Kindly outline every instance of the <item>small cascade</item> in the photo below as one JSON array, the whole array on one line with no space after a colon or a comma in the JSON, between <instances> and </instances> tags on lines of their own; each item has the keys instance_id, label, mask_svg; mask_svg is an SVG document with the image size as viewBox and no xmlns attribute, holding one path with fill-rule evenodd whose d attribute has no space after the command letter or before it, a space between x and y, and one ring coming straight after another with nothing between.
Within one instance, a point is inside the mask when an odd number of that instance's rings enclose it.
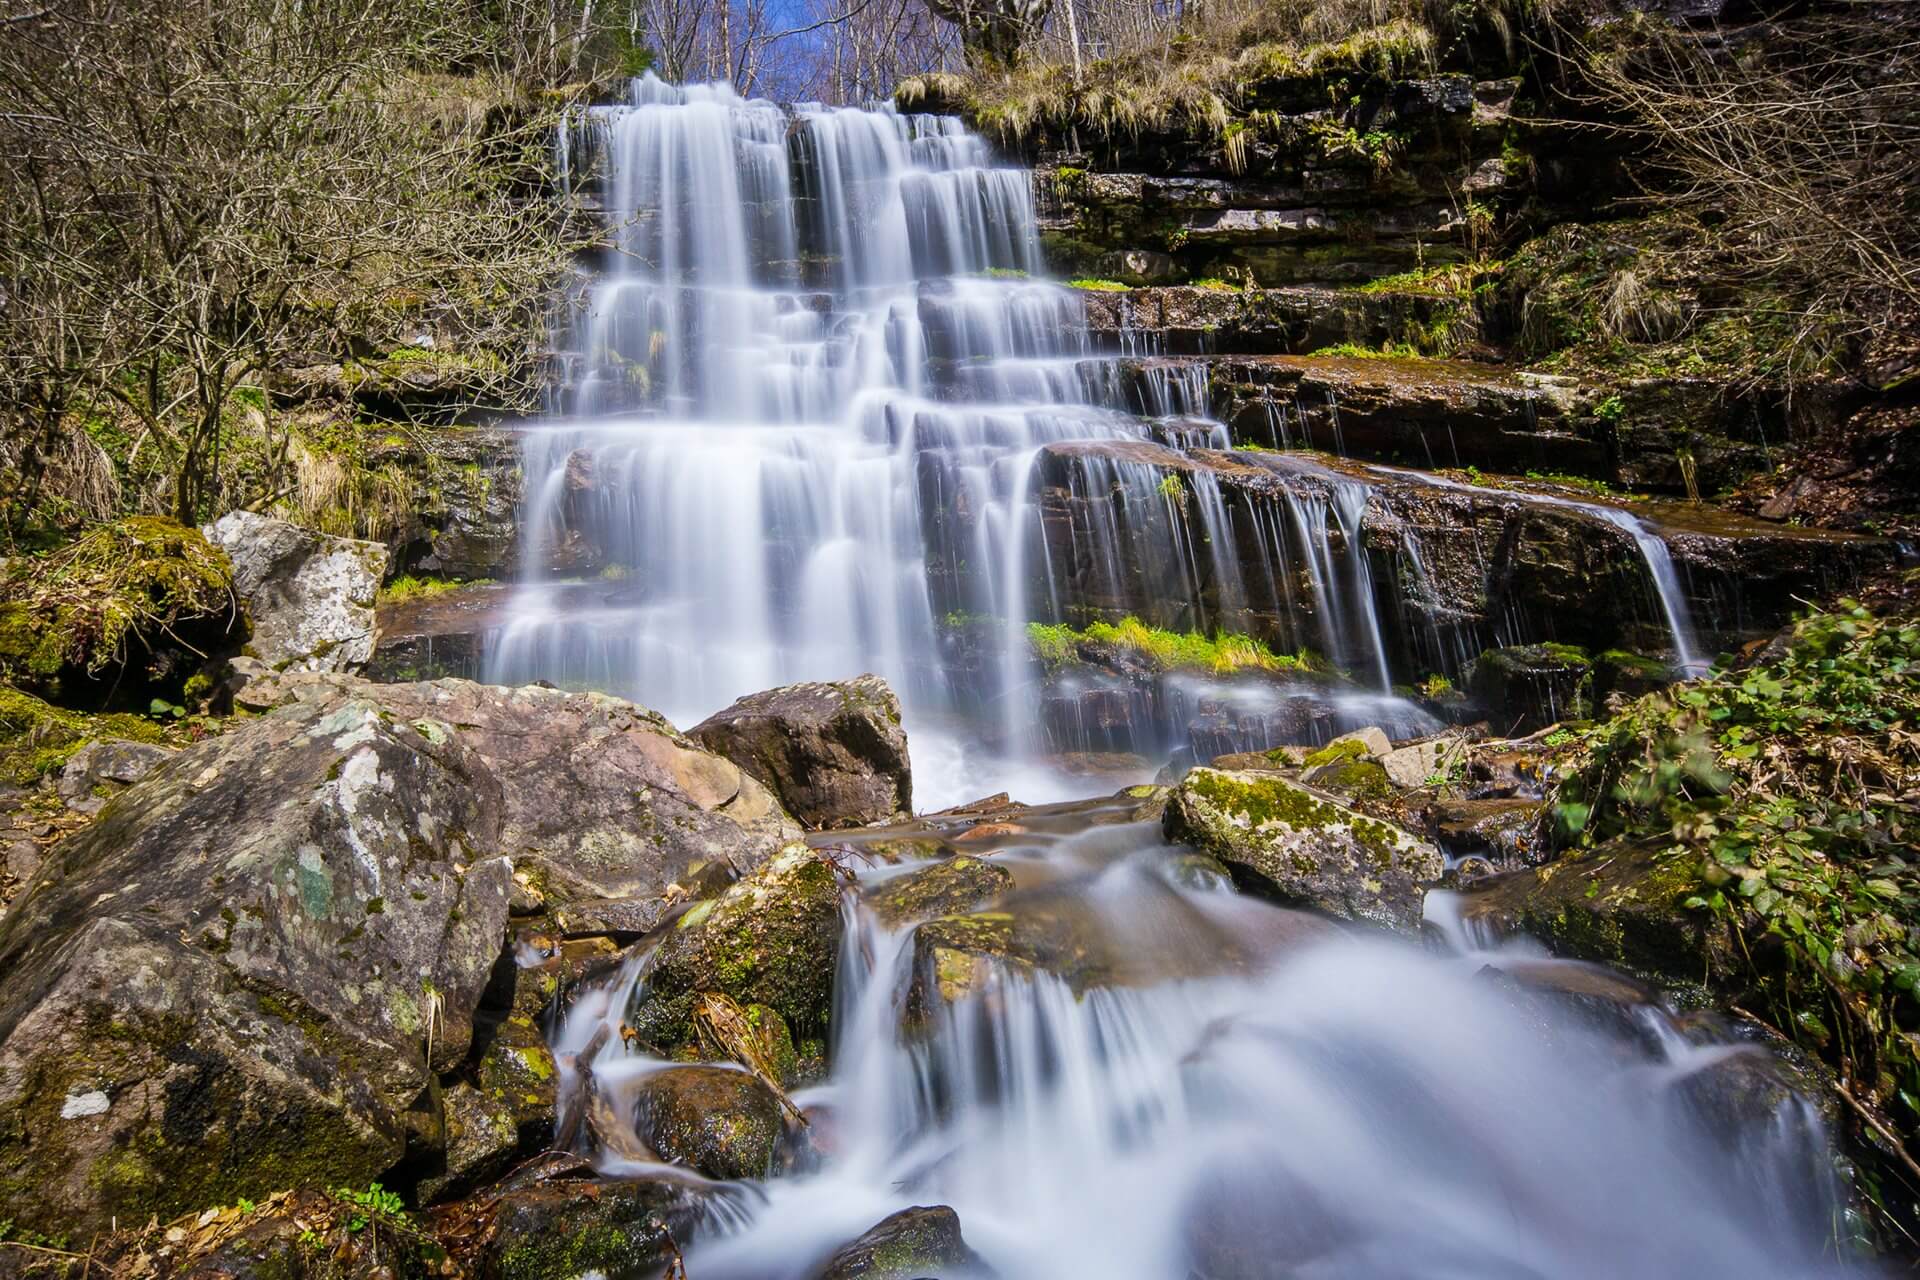
<instances>
[{"instance_id":1,"label":"small cascade","mask_svg":"<svg viewBox=\"0 0 1920 1280\"><path fill-rule=\"evenodd\" d=\"M1603 521L1626 534L1632 541L1646 569L1653 596L1674 650L1675 667L1688 676L1705 675L1712 663L1700 655L1690 605L1666 542L1643 520L1622 508L1530 491L1523 498L1530 503L1576 511ZM1379 470L1426 485L1500 497L1513 495L1440 476L1391 468Z\"/></svg>"},{"instance_id":2,"label":"small cascade","mask_svg":"<svg viewBox=\"0 0 1920 1280\"><path fill-rule=\"evenodd\" d=\"M868 864L844 910L829 1076L793 1098L815 1124L817 1160L731 1200L685 1248L687 1273L705 1280L800 1280L873 1223L910 1205L951 1205L972 1248L1006 1280L1085 1275L1141 1280L1187 1275L1486 1276L1605 1280L1627 1275L1813 1280L1845 1274L1826 1251L1839 1202L1818 1117L1798 1098L1726 1112L1755 1049L1671 1015L1625 978L1464 937L1455 917L1450 954L1337 930L1321 920L1238 895L1223 876L1162 843L1156 827L1109 801L1028 812L1021 840L993 857L1016 872L993 917L1057 938L1016 963L986 956L954 978L906 927L883 927L862 898L936 863ZM599 1037L593 1087L617 1117L633 1081L667 1065L620 1044L614 1022L645 989L647 957L638 954L607 987L578 996L554 1038L563 1062ZM660 1174L602 1147L601 1169L627 1177ZM563 1107L584 1105L578 1077L565 1081ZM1435 896L1435 928L1447 929L1446 896Z\"/></svg>"}]
</instances>

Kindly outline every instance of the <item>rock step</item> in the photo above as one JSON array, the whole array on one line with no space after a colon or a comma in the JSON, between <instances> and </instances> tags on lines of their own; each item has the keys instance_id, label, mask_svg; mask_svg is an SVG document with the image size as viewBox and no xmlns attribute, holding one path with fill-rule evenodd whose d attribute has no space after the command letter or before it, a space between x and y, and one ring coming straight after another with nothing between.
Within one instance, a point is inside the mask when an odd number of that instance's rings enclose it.
<instances>
[{"instance_id":1,"label":"rock step","mask_svg":"<svg viewBox=\"0 0 1920 1280\"><path fill-rule=\"evenodd\" d=\"M1165 354L1301 354L1344 343L1370 347L1421 346L1464 307L1457 299L1413 292L1302 285L1267 288L1173 285L1153 287L1083 290L1088 329L1095 339L1110 347L1146 332ZM1137 278L1154 264L1149 257L1130 255L1114 269L1113 279Z\"/></svg>"}]
</instances>

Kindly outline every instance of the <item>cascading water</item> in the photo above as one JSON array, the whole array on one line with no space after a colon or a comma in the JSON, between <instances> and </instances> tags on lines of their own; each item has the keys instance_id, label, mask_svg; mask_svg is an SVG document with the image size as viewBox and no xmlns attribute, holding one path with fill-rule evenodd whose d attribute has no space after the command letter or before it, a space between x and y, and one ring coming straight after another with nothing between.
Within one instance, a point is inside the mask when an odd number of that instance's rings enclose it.
<instances>
[{"instance_id":1,"label":"cascading water","mask_svg":"<svg viewBox=\"0 0 1920 1280\"><path fill-rule=\"evenodd\" d=\"M625 105L595 108L573 124L560 148L571 184L597 182L614 241L611 266L591 289L581 318L570 414L525 433L524 561L598 577L587 589L529 576L488 652L487 678L506 683L544 679L624 694L689 724L744 694L787 682L879 672L902 693L916 751L949 767L922 770L921 803L957 801L1007 781L954 762L947 712L962 711L1001 762L1039 739L1025 624L1141 612L1183 629L1258 628L1239 578L1243 547L1209 475L1169 484L1156 468L1080 458L1078 475L1045 483L1109 502L1110 518L1061 562L1043 528L1036 463L1059 446L1158 441L1177 450L1226 447L1226 428L1209 418L1203 366L1090 353L1077 295L1030 277L1039 260L1027 173L992 165L982 142L951 119L746 102L724 87L673 88L645 77ZM1358 535L1354 491L1292 499L1295 555L1307 555L1319 634L1274 638L1314 648L1386 688L1385 652ZM1115 566L1150 542L1171 548L1179 568L1103 594L1076 562ZM999 627L992 659L955 679L944 622L982 617ZM1338 576L1324 544L1329 521L1351 544ZM1269 566L1269 592L1293 592L1288 565ZM1023 795L1036 796L1037 773L1023 771ZM1287 558L1281 541L1252 557Z\"/></svg>"},{"instance_id":2,"label":"cascading water","mask_svg":"<svg viewBox=\"0 0 1920 1280\"><path fill-rule=\"evenodd\" d=\"M1436 958L1407 943L1358 939L1317 918L1255 902L1111 801L1023 814L1027 834L992 851L1017 884L992 910L1061 933L1055 964L997 963L956 994L928 995L941 961L916 946L913 928L886 929L858 897L846 908L829 1079L797 1094L826 1150L815 1169L762 1183L763 1200L743 1201L733 1189L686 1258L697 1280L803 1280L834 1248L907 1205L946 1204L957 1211L968 1241L1005 1280L1176 1278L1615 1280L1618 1276L1803 1280L1842 1273L1829 1244L1838 1203L1818 1119L1797 1099L1745 1112L1737 1126L1709 1120L1724 1077L1765 1056L1647 1004L1608 1001L1625 980L1519 948L1486 950L1453 930L1456 949ZM579 1000L555 1041L564 1054L601 1032L608 1047L594 1069L609 1090L664 1065L611 1038L646 970L634 961L610 989ZM864 895L927 863L859 870ZM602 1167L626 1175L650 1172L602 1155Z\"/></svg>"}]
</instances>

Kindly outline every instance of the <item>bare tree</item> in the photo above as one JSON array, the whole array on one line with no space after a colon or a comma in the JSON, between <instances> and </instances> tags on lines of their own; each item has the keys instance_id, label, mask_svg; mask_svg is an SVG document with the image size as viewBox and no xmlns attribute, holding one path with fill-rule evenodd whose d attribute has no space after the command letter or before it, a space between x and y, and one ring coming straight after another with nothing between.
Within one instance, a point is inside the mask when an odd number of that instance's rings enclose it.
<instances>
[{"instance_id":1,"label":"bare tree","mask_svg":"<svg viewBox=\"0 0 1920 1280\"><path fill-rule=\"evenodd\" d=\"M12 194L0 216L0 254L7 300L0 371L0 430L21 459L42 460L75 413L95 416L109 403L134 424L128 456L151 465L160 482L148 499L186 522L273 485L285 455L227 459L234 390L299 348L329 344L411 296L483 291L493 314L511 313L550 286L560 261L559 243L536 192L547 133L537 122L509 124L513 87L493 75L452 80L425 71L458 50L459 30L420 17L424 10L344 0L174 0L163 7L126 0L70 0L0 29L0 187Z\"/></svg>"}]
</instances>

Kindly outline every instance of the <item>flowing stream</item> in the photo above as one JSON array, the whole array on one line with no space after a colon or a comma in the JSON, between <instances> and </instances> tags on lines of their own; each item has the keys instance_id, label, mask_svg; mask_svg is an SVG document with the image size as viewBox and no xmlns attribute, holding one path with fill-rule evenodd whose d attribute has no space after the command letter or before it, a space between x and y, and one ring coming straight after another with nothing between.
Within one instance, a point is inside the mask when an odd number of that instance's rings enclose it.
<instances>
[{"instance_id":1,"label":"flowing stream","mask_svg":"<svg viewBox=\"0 0 1920 1280\"><path fill-rule=\"evenodd\" d=\"M1063 976L1011 963L922 1019L911 1015L916 977L929 981L910 929L886 930L855 895L846 907L829 1079L796 1095L824 1152L817 1168L757 1185L712 1184L715 1214L686 1257L695 1280L805 1280L836 1247L906 1206L940 1204L956 1209L969 1243L1005 1280L1303 1277L1546 1280L1840 1275L1830 1242L1839 1207L1818 1119L1797 1097L1725 1107L1764 1052L1618 992L1629 984L1592 966L1548 960L1526 946L1490 951L1448 927L1443 894L1429 910L1450 948L1351 937L1322 920L1241 897L1213 867L1161 842L1157 823L1127 821L1126 801L1057 806L1023 815L1028 832L992 851L1017 884L997 909L1070 930ZM606 997L579 1001L555 1038L564 1055L621 1018L646 968L632 962ZM613 1039L595 1070L602 1079L626 1083L662 1066ZM863 894L925 864L862 869Z\"/></svg>"}]
</instances>

